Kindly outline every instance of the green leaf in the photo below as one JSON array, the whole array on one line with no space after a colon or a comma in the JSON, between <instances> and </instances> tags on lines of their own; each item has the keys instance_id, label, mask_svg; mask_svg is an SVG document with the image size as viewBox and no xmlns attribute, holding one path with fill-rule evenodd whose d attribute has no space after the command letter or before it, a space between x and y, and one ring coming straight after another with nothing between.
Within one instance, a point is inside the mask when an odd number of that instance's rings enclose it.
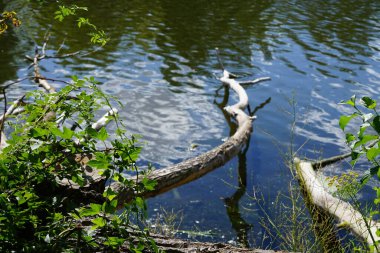
<instances>
[{"instance_id":1,"label":"green leaf","mask_svg":"<svg viewBox=\"0 0 380 253\"><path fill-rule=\"evenodd\" d=\"M26 200L21 192L16 192L18 193L14 194L16 197L17 202L18 200L18 205L20 205L24 204L27 200Z\"/></svg>"},{"instance_id":2,"label":"green leaf","mask_svg":"<svg viewBox=\"0 0 380 253\"><path fill-rule=\"evenodd\" d=\"M116 197L117 197L117 193L114 191L109 187L108 186L107 191L106 189L103 193L103 197L104 197L111 201L112 200Z\"/></svg>"},{"instance_id":3,"label":"green leaf","mask_svg":"<svg viewBox=\"0 0 380 253\"><path fill-rule=\"evenodd\" d=\"M370 172L371 171L367 171L364 176L360 179L360 183L362 187L363 186L366 185L369 180L370 180L372 176Z\"/></svg>"},{"instance_id":4,"label":"green leaf","mask_svg":"<svg viewBox=\"0 0 380 253\"><path fill-rule=\"evenodd\" d=\"M374 160L379 154L380 156L380 149L375 147L373 147L369 149L366 153L367 159L370 161Z\"/></svg>"},{"instance_id":5,"label":"green leaf","mask_svg":"<svg viewBox=\"0 0 380 253\"><path fill-rule=\"evenodd\" d=\"M49 131L46 129L41 128L37 127L34 128L30 130L31 136L35 138L49 135Z\"/></svg>"},{"instance_id":6,"label":"green leaf","mask_svg":"<svg viewBox=\"0 0 380 253\"><path fill-rule=\"evenodd\" d=\"M63 219L65 217L61 214L63 213L54 213L54 221L59 221Z\"/></svg>"},{"instance_id":7,"label":"green leaf","mask_svg":"<svg viewBox=\"0 0 380 253\"><path fill-rule=\"evenodd\" d=\"M355 165L357 161L360 157L362 154L361 152L352 152L351 155L351 160L350 164L353 166Z\"/></svg>"},{"instance_id":8,"label":"green leaf","mask_svg":"<svg viewBox=\"0 0 380 253\"><path fill-rule=\"evenodd\" d=\"M107 140L108 136L108 134L105 128L106 127L102 127L99 131L97 135L97 137L100 141L104 141Z\"/></svg>"},{"instance_id":9,"label":"green leaf","mask_svg":"<svg viewBox=\"0 0 380 253\"><path fill-rule=\"evenodd\" d=\"M371 126L367 123L365 123L361 125L358 133L358 138L361 139L363 138L365 131L368 127L369 126Z\"/></svg>"},{"instance_id":10,"label":"green leaf","mask_svg":"<svg viewBox=\"0 0 380 253\"><path fill-rule=\"evenodd\" d=\"M349 143L355 140L356 138L353 134L349 133L346 133L346 142Z\"/></svg>"},{"instance_id":11,"label":"green leaf","mask_svg":"<svg viewBox=\"0 0 380 253\"><path fill-rule=\"evenodd\" d=\"M142 185L143 184L145 189L149 191L153 191L155 186L157 185L157 182L149 179L145 177L144 177L142 181Z\"/></svg>"},{"instance_id":12,"label":"green leaf","mask_svg":"<svg viewBox=\"0 0 380 253\"><path fill-rule=\"evenodd\" d=\"M138 207L142 209L145 209L145 201L140 197L136 197L135 201L137 206Z\"/></svg>"},{"instance_id":13,"label":"green leaf","mask_svg":"<svg viewBox=\"0 0 380 253\"><path fill-rule=\"evenodd\" d=\"M350 100L345 101L341 101L340 104L345 104L349 105L353 107L355 106L356 97L354 94L350 99Z\"/></svg>"},{"instance_id":14,"label":"green leaf","mask_svg":"<svg viewBox=\"0 0 380 253\"><path fill-rule=\"evenodd\" d=\"M58 137L62 137L63 133L55 126L52 126L50 129L50 131L53 135Z\"/></svg>"},{"instance_id":15,"label":"green leaf","mask_svg":"<svg viewBox=\"0 0 380 253\"><path fill-rule=\"evenodd\" d=\"M103 243L107 246L111 246L109 247L115 248L119 246L123 245L123 244L125 241L126 240L121 238L115 237L107 237L107 240Z\"/></svg>"},{"instance_id":16,"label":"green leaf","mask_svg":"<svg viewBox=\"0 0 380 253\"><path fill-rule=\"evenodd\" d=\"M68 128L64 126L63 129L62 138L65 139L71 139L74 134L74 131L73 131Z\"/></svg>"},{"instance_id":17,"label":"green leaf","mask_svg":"<svg viewBox=\"0 0 380 253\"><path fill-rule=\"evenodd\" d=\"M78 76L74 75L72 76L71 77L73 81L73 82L77 82L78 80Z\"/></svg>"},{"instance_id":18,"label":"green leaf","mask_svg":"<svg viewBox=\"0 0 380 253\"><path fill-rule=\"evenodd\" d=\"M369 97L363 97L361 100L362 104L367 108L369 109L373 109L376 108L376 101Z\"/></svg>"},{"instance_id":19,"label":"green leaf","mask_svg":"<svg viewBox=\"0 0 380 253\"><path fill-rule=\"evenodd\" d=\"M88 127L87 129L86 127L86 132L89 136L93 138L97 138L98 134L98 132L94 129L92 127Z\"/></svg>"},{"instance_id":20,"label":"green leaf","mask_svg":"<svg viewBox=\"0 0 380 253\"><path fill-rule=\"evenodd\" d=\"M88 162L88 166L93 167L99 169L106 169L108 167L109 163L101 160L92 160Z\"/></svg>"},{"instance_id":21,"label":"green leaf","mask_svg":"<svg viewBox=\"0 0 380 253\"><path fill-rule=\"evenodd\" d=\"M379 136L375 135L364 135L361 139L354 144L353 149L355 149L360 146L364 145L370 141L374 140L378 140Z\"/></svg>"},{"instance_id":22,"label":"green leaf","mask_svg":"<svg viewBox=\"0 0 380 253\"><path fill-rule=\"evenodd\" d=\"M84 178L79 174L74 174L73 176L72 174L71 180L75 183L76 183L81 186L84 186L84 182L85 182Z\"/></svg>"},{"instance_id":23,"label":"green leaf","mask_svg":"<svg viewBox=\"0 0 380 253\"><path fill-rule=\"evenodd\" d=\"M103 205L92 203L90 204L90 208L86 208L82 210L80 210L80 215L85 217L88 216L92 216L100 214L102 206Z\"/></svg>"},{"instance_id":24,"label":"green leaf","mask_svg":"<svg viewBox=\"0 0 380 253\"><path fill-rule=\"evenodd\" d=\"M88 162L88 166L93 167L99 169L107 169L110 164L110 157L109 157L103 153L99 152L98 151L95 155L95 159L93 159Z\"/></svg>"},{"instance_id":25,"label":"green leaf","mask_svg":"<svg viewBox=\"0 0 380 253\"><path fill-rule=\"evenodd\" d=\"M104 227L106 224L106 220L102 217L98 217L94 219L93 218L92 223L96 225L92 226L92 229L95 229L99 227Z\"/></svg>"},{"instance_id":26,"label":"green leaf","mask_svg":"<svg viewBox=\"0 0 380 253\"><path fill-rule=\"evenodd\" d=\"M349 116L344 115L340 117L339 124L340 128L344 131L344 130L346 126L349 122L352 119L358 116L357 114L353 114Z\"/></svg>"},{"instance_id":27,"label":"green leaf","mask_svg":"<svg viewBox=\"0 0 380 253\"><path fill-rule=\"evenodd\" d=\"M376 192L377 197L380 197L380 187L375 187L373 188Z\"/></svg>"},{"instance_id":28,"label":"green leaf","mask_svg":"<svg viewBox=\"0 0 380 253\"><path fill-rule=\"evenodd\" d=\"M377 116L373 119L372 124L372 125L375 131L379 134L380 134L380 116Z\"/></svg>"},{"instance_id":29,"label":"green leaf","mask_svg":"<svg viewBox=\"0 0 380 253\"><path fill-rule=\"evenodd\" d=\"M116 209L118 202L118 200L117 199L113 199L110 203L111 206Z\"/></svg>"}]
</instances>

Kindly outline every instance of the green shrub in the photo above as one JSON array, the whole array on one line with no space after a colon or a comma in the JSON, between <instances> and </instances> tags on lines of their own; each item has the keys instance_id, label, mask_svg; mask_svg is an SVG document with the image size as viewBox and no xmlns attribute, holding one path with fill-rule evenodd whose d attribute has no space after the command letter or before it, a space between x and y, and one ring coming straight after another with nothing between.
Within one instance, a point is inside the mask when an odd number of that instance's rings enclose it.
<instances>
[{"instance_id":1,"label":"green shrub","mask_svg":"<svg viewBox=\"0 0 380 253\"><path fill-rule=\"evenodd\" d=\"M351 163L353 167L359 159L362 158L366 159L369 163L370 167L360 181L361 186L365 185L373 176L380 181L380 116L376 108L377 106L377 101L369 97L362 97L358 102L355 95L348 100L340 103L348 105L353 108L353 112L350 114L341 116L339 123L341 129L345 131L347 125L352 119L357 118L361 120L358 132L354 133L346 132L346 141L351 149ZM375 206L373 206L370 214L372 219L380 214L379 208L380 198L380 187L374 187L376 194L374 201ZM380 230L377 230L376 234L380 234Z\"/></svg>"},{"instance_id":2,"label":"green shrub","mask_svg":"<svg viewBox=\"0 0 380 253\"><path fill-rule=\"evenodd\" d=\"M28 92L24 111L6 122L6 129L10 137L0 154L0 252L14 251L18 252L63 251L72 252L87 251L91 252L97 249L118 250L123 244L135 253L147 248L157 251L153 241L148 238L146 232L140 228L137 239L130 235L132 229L136 229L135 222L144 219L146 206L143 198L135 197L127 204L118 203L117 193L106 185L116 181L135 192L151 190L155 183L145 179L141 185L137 185L126 178L125 171L137 171L136 163L140 150L135 137L127 137L122 124L117 115L109 116L108 120L115 119L116 129L112 136L104 126L97 131L92 127L99 110L110 110L113 100L101 92L93 78L80 79L73 77L73 82L56 93L48 94L41 91ZM97 170L103 179L100 193L88 188L86 194L79 198L70 191L70 184L80 188L84 192L91 179L85 172L89 167ZM85 163L83 158L87 158L89 163ZM120 205L125 208L118 211Z\"/></svg>"}]
</instances>

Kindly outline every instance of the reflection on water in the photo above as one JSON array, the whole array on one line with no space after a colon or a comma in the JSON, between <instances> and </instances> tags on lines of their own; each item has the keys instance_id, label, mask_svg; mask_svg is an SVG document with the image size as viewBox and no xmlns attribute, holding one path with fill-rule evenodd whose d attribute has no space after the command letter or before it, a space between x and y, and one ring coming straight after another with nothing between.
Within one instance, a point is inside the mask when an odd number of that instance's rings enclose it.
<instances>
[{"instance_id":1,"label":"reflection on water","mask_svg":"<svg viewBox=\"0 0 380 253\"><path fill-rule=\"evenodd\" d=\"M208 1L204 0L186 1L153 0L149 1L98 1L82 0L79 5L89 6L88 17L98 26L105 30L111 38L110 44L98 52L81 57L44 60L41 67L47 77L67 78L71 75L93 75L104 83L102 87L106 92L118 96L125 106L120 112L130 132L142 135L142 141L146 142L141 163L152 162L158 168L194 156L219 144L233 131L226 122L213 96L220 85L215 77L220 71L214 48L219 46L226 68L247 78L270 75L271 81L247 88L252 108L271 96L272 102L257 113L258 118L254 123L255 130L245 154L245 163L236 159L199 180L149 201L152 208L163 204L167 209L184 210L183 230L192 229L196 219L197 229L218 231L218 240L234 240L239 232L234 232L234 222L242 218L254 227L248 234L259 227L257 213L245 212L251 201L247 196L254 188L259 188L269 203L286 186L289 175L283 168L279 150L289 142L292 120L285 112L290 110L288 100L294 98L297 103L297 123L295 144L300 146L306 142L300 152L311 158L334 155L344 151L343 135L339 128L337 118L348 109L336 104L354 94L378 97L380 93L380 2L376 0L362 1L345 0L335 1L260 0L256 1ZM27 64L21 56L33 52L34 44L41 44L47 30L52 31L47 51L53 55L64 40L62 53L72 52L83 48L91 50L86 30L79 30L71 19L63 23L56 22L51 14L57 8L47 1L41 6L34 1L16 0L0 0L0 8L15 9L23 20L22 27L0 37L0 84L29 74ZM237 193L229 186L238 180L240 165L246 163L246 186L238 188L246 190ZM8 98L14 98L24 91L34 88L34 83L25 82L9 89ZM226 197L233 204L227 213L224 205ZM190 151L191 144L198 144L198 150ZM234 210L240 210L240 216L232 215ZM231 94L231 105L237 97ZM67 4L72 1L61 1Z\"/></svg>"},{"instance_id":2,"label":"reflection on water","mask_svg":"<svg viewBox=\"0 0 380 253\"><path fill-rule=\"evenodd\" d=\"M246 154L249 149L250 141L250 137L249 137L246 145L243 150L239 152L237 156L238 158L238 185L236 191L229 197L224 199L227 214L230 220L232 227L236 233L236 240L239 245L243 247L250 247L249 238L249 233L253 225L248 223L242 216L240 209L240 201L246 193L247 189L247 159ZM231 120L231 118L223 109L227 104L229 96L229 89L225 87L225 91L223 99L221 103L217 104L224 114L226 121L230 128L230 137L236 130L237 126ZM263 103L258 106L253 110L252 115L253 115L259 110L269 103L271 99L269 98Z\"/></svg>"},{"instance_id":3,"label":"reflection on water","mask_svg":"<svg viewBox=\"0 0 380 253\"><path fill-rule=\"evenodd\" d=\"M231 222L233 228L236 232L237 236L236 239L239 244L244 247L249 247L248 234L252 226L252 225L245 221L241 214L239 210L240 208L239 203L241 199L246 193L247 181L246 153L249 148L249 143L245 149L238 154L238 184L236 192L230 197L224 199L225 205L226 203L226 208L227 214Z\"/></svg>"}]
</instances>

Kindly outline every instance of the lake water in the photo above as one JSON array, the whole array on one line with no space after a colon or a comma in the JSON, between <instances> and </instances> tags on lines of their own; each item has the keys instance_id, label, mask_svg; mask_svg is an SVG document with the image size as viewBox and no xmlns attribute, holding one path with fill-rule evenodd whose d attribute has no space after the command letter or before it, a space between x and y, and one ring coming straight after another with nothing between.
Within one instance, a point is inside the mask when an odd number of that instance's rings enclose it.
<instances>
[{"instance_id":1,"label":"lake water","mask_svg":"<svg viewBox=\"0 0 380 253\"><path fill-rule=\"evenodd\" d=\"M258 110L253 132L247 147L240 155L222 167L197 180L148 201L150 217L154 217L162 208L181 214L183 220L178 229L211 233L196 239L208 241L244 241L259 247L264 233L259 221L267 214L274 214L275 200L279 193L287 193L291 174L284 164L284 156L292 143L300 156L312 158L327 157L345 152L344 135L338 127L339 116L350 109L337 104L355 94L380 98L380 4L379 0L357 1L350 0L334 1L273 1L267 0L207 1L203 0L99 1L77 1L78 6L88 6L89 12L79 12L108 34L111 40L102 50L86 56L46 60L41 63L42 74L51 78L68 78L74 74L80 76L94 76L103 83L102 88L105 92L117 96L125 106L119 111L130 133L141 134L144 145L140 164L145 165L150 162L158 169L197 155L222 143L231 133L231 127L218 104L223 101L224 90L217 78L221 73L214 48L219 47L225 67L245 80L266 76L271 77L271 81L246 87L252 109L269 100L262 109ZM1 0L0 9L17 10L23 23L19 29L13 29L0 37L0 84L31 74L24 54L33 54L35 45L42 45L46 31L52 34L46 51L53 55L64 40L63 54L84 49L93 49L85 30L76 28L72 19L62 23L53 19L53 13L57 8L55 4L41 4L19 0ZM14 99L27 90L36 88L34 83L26 81L9 88L8 99ZM254 193L261 195L265 201L264 210L253 200ZM233 104L238 97L231 93L228 104ZM339 173L342 169L334 168L329 173ZM296 125L292 132L294 117Z\"/></svg>"}]
</instances>

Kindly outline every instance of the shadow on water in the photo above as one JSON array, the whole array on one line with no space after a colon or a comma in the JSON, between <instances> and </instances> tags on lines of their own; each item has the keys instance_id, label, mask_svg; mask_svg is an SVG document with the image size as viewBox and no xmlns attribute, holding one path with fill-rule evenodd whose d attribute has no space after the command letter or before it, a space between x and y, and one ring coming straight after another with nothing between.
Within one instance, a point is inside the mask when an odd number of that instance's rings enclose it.
<instances>
[{"instance_id":1,"label":"shadow on water","mask_svg":"<svg viewBox=\"0 0 380 253\"><path fill-rule=\"evenodd\" d=\"M236 192L230 197L224 199L226 206L226 211L232 225L232 227L235 231L237 235L237 242L241 245L245 247L249 247L248 234L252 226L252 225L245 221L241 214L239 210L239 203L241 198L246 194L247 182L247 161L246 154L249 148L249 143L250 137L248 143L244 149L244 150L240 151L238 155L238 184Z\"/></svg>"}]
</instances>

